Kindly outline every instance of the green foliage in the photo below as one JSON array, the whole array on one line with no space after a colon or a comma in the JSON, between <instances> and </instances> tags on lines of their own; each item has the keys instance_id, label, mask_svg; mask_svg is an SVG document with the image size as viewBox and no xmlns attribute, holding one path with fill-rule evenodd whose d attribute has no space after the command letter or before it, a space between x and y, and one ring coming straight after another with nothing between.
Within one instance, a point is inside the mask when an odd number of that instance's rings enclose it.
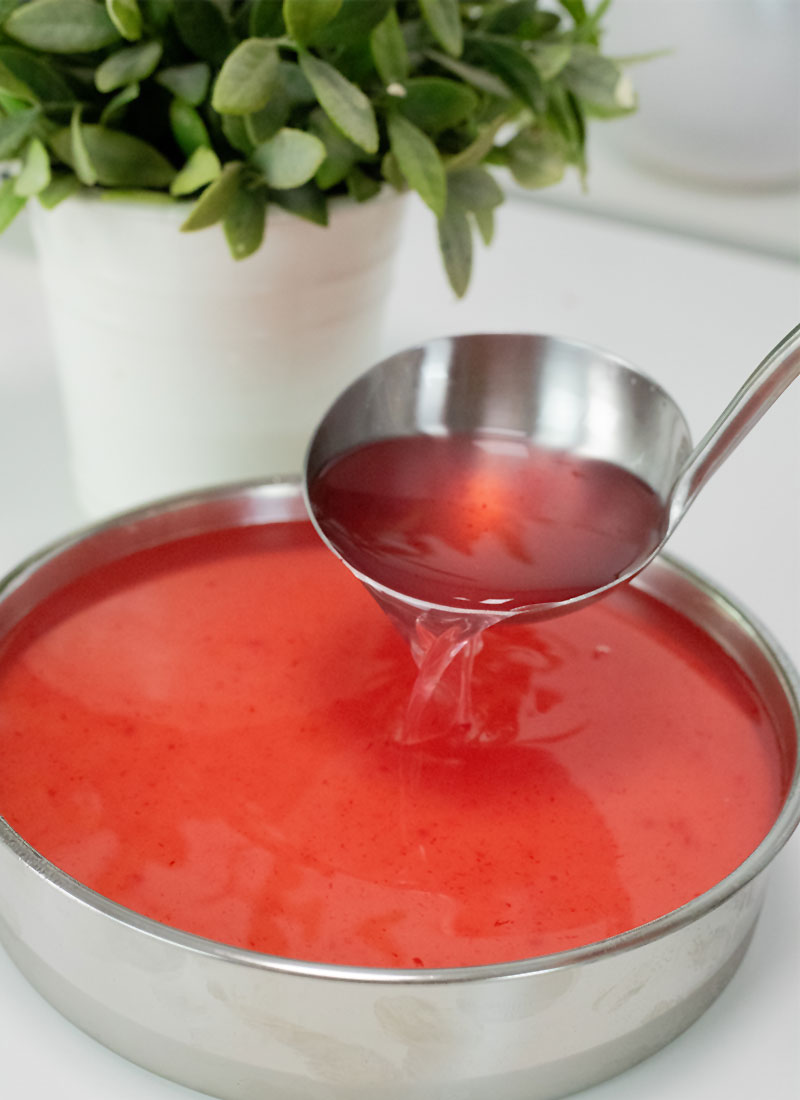
<instances>
[{"instance_id":1,"label":"green foliage","mask_svg":"<svg viewBox=\"0 0 800 1100\"><path fill-rule=\"evenodd\" d=\"M26 199L45 190L51 181L50 159L47 150L39 138L33 138L29 143L26 150L21 169L15 179L15 194Z\"/></svg>"},{"instance_id":2,"label":"green foliage","mask_svg":"<svg viewBox=\"0 0 800 1100\"><path fill-rule=\"evenodd\" d=\"M18 195L15 188L15 181L11 178L0 181L0 233L10 224L25 205L26 198Z\"/></svg>"},{"instance_id":3,"label":"green foliage","mask_svg":"<svg viewBox=\"0 0 800 1100\"><path fill-rule=\"evenodd\" d=\"M390 114L387 123L391 150L400 172L410 187L417 191L438 218L444 217L447 194L447 178L443 162L432 139L398 111Z\"/></svg>"},{"instance_id":4,"label":"green foliage","mask_svg":"<svg viewBox=\"0 0 800 1100\"><path fill-rule=\"evenodd\" d=\"M266 106L273 92L278 76L280 58L277 46L265 38L251 37L239 43L224 62L215 84L212 99L212 108L221 114L244 115L256 113Z\"/></svg>"},{"instance_id":5,"label":"green foliage","mask_svg":"<svg viewBox=\"0 0 800 1100\"><path fill-rule=\"evenodd\" d=\"M403 82L408 78L410 66L408 51L396 9L392 7L384 18L372 31L370 37L370 47L377 74L386 85L396 82Z\"/></svg>"},{"instance_id":6,"label":"green foliage","mask_svg":"<svg viewBox=\"0 0 800 1100\"><path fill-rule=\"evenodd\" d=\"M160 43L151 41L122 48L112 53L104 59L95 71L95 83L98 90L104 94L133 83L143 81L153 73L158 65L163 51Z\"/></svg>"},{"instance_id":7,"label":"green foliage","mask_svg":"<svg viewBox=\"0 0 800 1100\"><path fill-rule=\"evenodd\" d=\"M188 102L176 97L171 102L169 106L169 120L173 136L184 156L190 159L199 147L211 147L211 139L206 125L200 112Z\"/></svg>"},{"instance_id":8,"label":"green foliage","mask_svg":"<svg viewBox=\"0 0 800 1100\"><path fill-rule=\"evenodd\" d=\"M269 187L279 190L287 190L302 186L311 180L326 157L326 147L320 139L313 135L300 130L284 127L254 150L249 160Z\"/></svg>"},{"instance_id":9,"label":"green foliage","mask_svg":"<svg viewBox=\"0 0 800 1100\"><path fill-rule=\"evenodd\" d=\"M310 85L321 107L342 133L368 154L378 152L379 136L375 112L369 97L332 65L308 52L301 49L299 53L300 68Z\"/></svg>"},{"instance_id":10,"label":"green foliage","mask_svg":"<svg viewBox=\"0 0 800 1100\"><path fill-rule=\"evenodd\" d=\"M10 36L26 46L58 55L64 55L94 51L118 42L120 35L104 6L92 0L31 0L13 10L5 23L5 29Z\"/></svg>"},{"instance_id":11,"label":"green foliage","mask_svg":"<svg viewBox=\"0 0 800 1100\"><path fill-rule=\"evenodd\" d=\"M0 159L7 158L22 148L27 138L33 133L41 114L37 108L27 108L19 110L5 118L0 119Z\"/></svg>"},{"instance_id":12,"label":"green foliage","mask_svg":"<svg viewBox=\"0 0 800 1100\"><path fill-rule=\"evenodd\" d=\"M558 181L569 168L585 173L586 119L620 116L636 108L632 87L620 64L601 52L602 26L610 0L559 0L544 10L537 0L201 0L0 0L0 160L13 163L12 176L0 183L0 228L4 228L33 195L48 209L84 188L94 188L110 198L131 196L187 202L186 232L220 224L234 258L245 259L261 246L272 205L325 226L328 200L340 194L364 203L386 188L416 191L433 213L448 278L458 295L469 285L475 233L488 244L503 194L494 169L507 170L522 186L543 187Z\"/></svg>"},{"instance_id":13,"label":"green foliage","mask_svg":"<svg viewBox=\"0 0 800 1100\"><path fill-rule=\"evenodd\" d=\"M141 37L143 25L142 15L136 0L106 0L107 13L111 21L121 36L130 41L135 42Z\"/></svg>"},{"instance_id":14,"label":"green foliage","mask_svg":"<svg viewBox=\"0 0 800 1100\"><path fill-rule=\"evenodd\" d=\"M199 144L194 150L184 166L173 179L170 185L170 193L174 196L190 195L198 191L218 178L221 173L221 165L215 152L206 145Z\"/></svg>"},{"instance_id":15,"label":"green foliage","mask_svg":"<svg viewBox=\"0 0 800 1100\"><path fill-rule=\"evenodd\" d=\"M342 5L342 0L283 0L283 17L288 32L299 46L312 43L315 37L338 13Z\"/></svg>"},{"instance_id":16,"label":"green foliage","mask_svg":"<svg viewBox=\"0 0 800 1100\"><path fill-rule=\"evenodd\" d=\"M420 4L424 18L429 27L431 32L441 46L450 54L457 57L461 53L463 42L463 30L458 0L420 0Z\"/></svg>"},{"instance_id":17,"label":"green foliage","mask_svg":"<svg viewBox=\"0 0 800 1100\"><path fill-rule=\"evenodd\" d=\"M223 228L231 253L235 259L245 259L260 247L264 237L267 208L267 199L263 190L247 189L240 187L227 207L223 221Z\"/></svg>"}]
</instances>

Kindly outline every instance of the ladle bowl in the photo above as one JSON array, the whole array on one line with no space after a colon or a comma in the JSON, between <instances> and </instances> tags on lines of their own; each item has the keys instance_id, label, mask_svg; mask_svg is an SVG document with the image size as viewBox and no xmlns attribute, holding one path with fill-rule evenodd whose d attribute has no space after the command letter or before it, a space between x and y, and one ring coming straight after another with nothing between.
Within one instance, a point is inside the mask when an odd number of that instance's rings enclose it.
<instances>
[{"instance_id":1,"label":"ladle bowl","mask_svg":"<svg viewBox=\"0 0 800 1100\"><path fill-rule=\"evenodd\" d=\"M565 599L493 612L495 620L511 616L531 620L560 614L598 597L634 576L659 552L706 481L800 371L800 325L770 352L699 444L693 448L689 429L680 408L659 384L617 356L584 343L550 336L518 334L474 334L435 339L392 356L369 369L348 387L331 406L314 433L306 457L304 486L311 519L324 541L378 597L415 615L431 610L466 617L486 612L432 603L384 585L379 578L361 573L314 509L314 482L333 461L367 444L399 437L497 434L526 439L538 447L610 464L636 477L655 494L662 508L661 538L644 546L628 566L603 584Z\"/></svg>"}]
</instances>

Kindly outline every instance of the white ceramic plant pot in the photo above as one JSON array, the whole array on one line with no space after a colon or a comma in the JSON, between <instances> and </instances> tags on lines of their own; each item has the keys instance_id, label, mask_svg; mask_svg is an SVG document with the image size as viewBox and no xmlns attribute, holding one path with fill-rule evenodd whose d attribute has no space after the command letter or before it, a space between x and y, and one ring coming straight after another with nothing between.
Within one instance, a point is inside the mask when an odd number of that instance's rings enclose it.
<instances>
[{"instance_id":1,"label":"white ceramic plant pot","mask_svg":"<svg viewBox=\"0 0 800 1100\"><path fill-rule=\"evenodd\" d=\"M392 261L401 228L404 200L394 195L358 205L344 201L333 205L329 227L322 228L285 213L270 211L264 245L246 261L232 261L220 227L189 234L178 232L187 210L180 205L106 201L90 196L71 199L49 212L33 206L33 229L41 264L67 421L77 493L88 515L94 518L176 492L245 478L298 472L312 428L337 392L378 356L382 307L390 282Z\"/></svg>"}]
</instances>

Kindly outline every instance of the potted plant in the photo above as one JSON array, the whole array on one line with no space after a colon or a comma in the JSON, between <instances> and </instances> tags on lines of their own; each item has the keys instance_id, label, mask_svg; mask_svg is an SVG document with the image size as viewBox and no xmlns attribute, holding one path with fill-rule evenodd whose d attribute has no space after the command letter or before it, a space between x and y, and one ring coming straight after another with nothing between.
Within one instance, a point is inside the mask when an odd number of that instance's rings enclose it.
<instances>
[{"instance_id":1,"label":"potted plant","mask_svg":"<svg viewBox=\"0 0 800 1100\"><path fill-rule=\"evenodd\" d=\"M415 191L431 210L447 275L456 294L465 294L470 278L474 234L491 241L494 211L504 199L496 169L506 169L523 187L555 184L569 167L585 175L586 119L629 113L636 104L622 65L602 53L600 41L608 0L589 10L583 0L460 3L456 0L0 0L0 159L15 165L0 186L0 230L34 197L39 241L81 483L105 475L114 486L82 493L93 512L201 482L296 468L312 423L345 380L369 363L379 309L376 291L387 283L389 254L399 230L398 195ZM237 397L224 395L211 370L221 366ZM323 252L334 265L332 276L323 273ZM194 234L217 224L223 233ZM157 453L157 437L172 454ZM362 299L366 320L354 307Z\"/></svg>"}]
</instances>

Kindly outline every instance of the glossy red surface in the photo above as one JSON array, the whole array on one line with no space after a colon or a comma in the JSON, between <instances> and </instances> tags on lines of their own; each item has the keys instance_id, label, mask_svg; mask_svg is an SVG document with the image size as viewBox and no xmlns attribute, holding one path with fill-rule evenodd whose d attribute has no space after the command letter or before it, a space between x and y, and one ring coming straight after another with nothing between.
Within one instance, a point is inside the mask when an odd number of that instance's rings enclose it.
<instances>
[{"instance_id":1,"label":"glossy red surface","mask_svg":"<svg viewBox=\"0 0 800 1100\"><path fill-rule=\"evenodd\" d=\"M643 481L614 464L542 448L518 437L482 435L419 436L385 439L350 451L322 470L309 487L316 520L332 544L359 573L396 592L435 604L468 608L506 609L567 599L605 586L646 557L659 541L663 508L658 497Z\"/></svg>"},{"instance_id":2,"label":"glossy red surface","mask_svg":"<svg viewBox=\"0 0 800 1100\"><path fill-rule=\"evenodd\" d=\"M58 866L106 896L161 922L221 941L287 957L388 967L436 967L505 961L579 946L640 925L706 891L747 857L772 825L782 797L774 733L748 679L698 628L646 595L628 588L575 614L535 626L503 625L487 632L473 682L477 735L401 745L395 739L416 671L405 647L364 589L322 545L306 522L200 536L131 557L93 573L45 603L5 644L0 660L0 811L25 839Z\"/></svg>"}]
</instances>

